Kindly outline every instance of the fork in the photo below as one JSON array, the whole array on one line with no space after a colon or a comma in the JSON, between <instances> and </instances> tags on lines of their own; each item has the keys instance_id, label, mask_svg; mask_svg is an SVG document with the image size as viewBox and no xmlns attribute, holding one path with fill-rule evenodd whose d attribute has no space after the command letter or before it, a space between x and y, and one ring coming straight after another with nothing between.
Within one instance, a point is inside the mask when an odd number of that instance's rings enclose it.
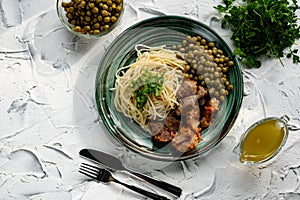
<instances>
[{"instance_id":1,"label":"fork","mask_svg":"<svg viewBox=\"0 0 300 200\"><path fill-rule=\"evenodd\" d=\"M89 177L97 180L97 182L102 182L106 183L110 182L114 182L122 185L129 189L148 197L154 200L170 200L169 198L150 192L132 185L127 184L120 181L113 177L111 173L107 170L99 167L84 163L82 163L79 169L79 172Z\"/></svg>"}]
</instances>

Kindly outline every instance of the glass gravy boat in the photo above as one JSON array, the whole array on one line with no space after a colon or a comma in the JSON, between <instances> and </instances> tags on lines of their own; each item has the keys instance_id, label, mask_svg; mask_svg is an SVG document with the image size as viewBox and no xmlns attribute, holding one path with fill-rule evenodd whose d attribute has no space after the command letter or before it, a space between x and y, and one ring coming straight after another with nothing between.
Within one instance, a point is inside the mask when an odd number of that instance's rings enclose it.
<instances>
[{"instance_id":1,"label":"glass gravy boat","mask_svg":"<svg viewBox=\"0 0 300 200\"><path fill-rule=\"evenodd\" d=\"M239 157L240 162L247 164L252 164L254 163L259 164L264 163L275 157L280 151L286 142L289 133L289 129L293 130L293 126L288 124L289 117L285 115L279 118L277 117L271 117L262 119L258 121L252 125L245 131L241 137L240 144L240 159Z\"/></svg>"}]
</instances>

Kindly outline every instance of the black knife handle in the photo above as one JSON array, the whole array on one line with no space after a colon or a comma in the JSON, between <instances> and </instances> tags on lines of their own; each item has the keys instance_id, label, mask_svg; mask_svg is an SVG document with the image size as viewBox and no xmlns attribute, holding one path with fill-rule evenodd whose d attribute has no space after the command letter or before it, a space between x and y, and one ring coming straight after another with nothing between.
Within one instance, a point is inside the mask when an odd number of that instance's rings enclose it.
<instances>
[{"instance_id":1,"label":"black knife handle","mask_svg":"<svg viewBox=\"0 0 300 200\"><path fill-rule=\"evenodd\" d=\"M180 197L182 193L182 189L178 187L165 182L160 180L157 180L153 178L137 172L133 172L131 171L132 174L154 185L171 193L177 196L178 197Z\"/></svg>"},{"instance_id":2,"label":"black knife handle","mask_svg":"<svg viewBox=\"0 0 300 200\"><path fill-rule=\"evenodd\" d=\"M170 200L169 198L162 196L158 194L153 193L143 189L136 187L135 186L124 183L117 180L115 180L115 182L120 184L138 193L148 197L154 200Z\"/></svg>"}]
</instances>

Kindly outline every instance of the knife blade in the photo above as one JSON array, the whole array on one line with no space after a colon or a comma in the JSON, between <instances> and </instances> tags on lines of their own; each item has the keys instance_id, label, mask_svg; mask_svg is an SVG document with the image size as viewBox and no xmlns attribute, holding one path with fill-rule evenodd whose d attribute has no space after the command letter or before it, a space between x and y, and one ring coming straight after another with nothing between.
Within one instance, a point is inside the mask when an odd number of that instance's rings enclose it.
<instances>
[{"instance_id":1,"label":"knife blade","mask_svg":"<svg viewBox=\"0 0 300 200\"><path fill-rule=\"evenodd\" d=\"M80 150L79 155L83 157L93 161L101 164L112 170L115 170L126 171L139 178L144 180L148 182L177 196L181 196L182 190L182 189L176 186L175 186L163 181L155 179L149 176L131 170L125 167L124 166L121 161L116 157L112 155L98 150L92 149L84 149Z\"/></svg>"}]
</instances>

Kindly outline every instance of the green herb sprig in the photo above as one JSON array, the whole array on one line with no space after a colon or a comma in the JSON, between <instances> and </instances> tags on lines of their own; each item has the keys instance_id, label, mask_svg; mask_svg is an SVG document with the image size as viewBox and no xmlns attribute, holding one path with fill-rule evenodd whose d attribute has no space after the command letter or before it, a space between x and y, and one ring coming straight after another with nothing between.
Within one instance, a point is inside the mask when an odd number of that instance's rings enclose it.
<instances>
[{"instance_id":1,"label":"green herb sprig","mask_svg":"<svg viewBox=\"0 0 300 200\"><path fill-rule=\"evenodd\" d=\"M278 58L282 64L281 58L285 56L288 58L292 58L294 63L300 62L299 54L297 55L298 50L290 48L295 44L296 39L300 38L300 27L297 23L298 18L295 13L298 8L297 0L287 1L289 0L243 0L239 3L235 0L223 0L224 5L219 5L215 7L220 13L225 13L221 22L223 28L229 28L232 32L231 39L235 42L236 48L233 53L241 58L240 59L251 66L260 67L262 62L258 59L262 57ZM284 53L287 48L288 52Z\"/></svg>"},{"instance_id":2,"label":"green herb sprig","mask_svg":"<svg viewBox=\"0 0 300 200\"><path fill-rule=\"evenodd\" d=\"M158 75L150 73L149 70L145 70L142 75L142 76L137 79L132 81L132 88L135 90L134 93L137 103L137 107L138 109L142 109L146 103L148 99L148 96L152 95L159 96L160 92L163 88L164 76L164 74L160 74Z\"/></svg>"}]
</instances>

